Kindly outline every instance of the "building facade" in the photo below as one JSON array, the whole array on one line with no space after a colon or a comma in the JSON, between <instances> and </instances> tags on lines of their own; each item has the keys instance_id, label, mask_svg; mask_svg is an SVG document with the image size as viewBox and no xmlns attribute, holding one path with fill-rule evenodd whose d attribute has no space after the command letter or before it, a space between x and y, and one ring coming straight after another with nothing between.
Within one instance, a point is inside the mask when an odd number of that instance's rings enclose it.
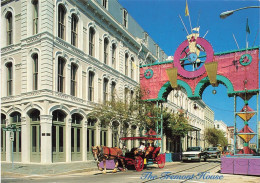
<instances>
[{"instance_id":1,"label":"building facade","mask_svg":"<svg viewBox=\"0 0 260 183\"><path fill-rule=\"evenodd\" d=\"M167 152L173 152L178 153L182 151L185 151L188 147L199 146L203 148L208 147L208 145L205 141L204 136L206 129L214 127L214 112L201 100L193 101L195 100L190 100L184 90L174 90L169 93L167 100L167 103L164 105L171 111L169 112L177 113L181 110L187 118L189 124L192 128L185 137L178 138L173 141L171 137L165 138L166 140L165 144Z\"/></svg>"},{"instance_id":2,"label":"building facade","mask_svg":"<svg viewBox=\"0 0 260 183\"><path fill-rule=\"evenodd\" d=\"M11 162L11 142L9 138L13 138L14 161L25 163L47 163L85 161L93 159L90 148L94 145L119 146L119 133L121 125L114 123L104 127L99 121L88 120L88 115L96 104L104 103L116 96L122 99L130 98L139 82L139 65L165 60L168 56L164 52L116 0L79 0L71 1L59 0L33 1L21 0L3 0L1 4L1 32L2 36L1 47L1 128L1 161ZM199 112L189 114L196 119L192 122L194 126L199 125L203 126L203 107L199 107ZM14 125L22 130L12 133L8 131L3 131L3 127ZM129 135L138 136L139 128L130 124L126 127L131 129ZM139 144L128 143L126 147L130 148Z\"/></svg>"}]
</instances>

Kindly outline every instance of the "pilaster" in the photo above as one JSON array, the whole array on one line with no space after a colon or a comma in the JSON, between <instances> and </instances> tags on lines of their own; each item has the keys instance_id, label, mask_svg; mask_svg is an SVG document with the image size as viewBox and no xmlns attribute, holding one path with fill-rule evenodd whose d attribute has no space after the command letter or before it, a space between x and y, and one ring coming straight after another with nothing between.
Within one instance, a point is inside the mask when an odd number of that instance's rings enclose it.
<instances>
[{"instance_id":1,"label":"pilaster","mask_svg":"<svg viewBox=\"0 0 260 183\"><path fill-rule=\"evenodd\" d=\"M52 130L52 115L40 115L41 134L41 163L43 163L47 164L52 163L52 140L51 136Z\"/></svg>"}]
</instances>

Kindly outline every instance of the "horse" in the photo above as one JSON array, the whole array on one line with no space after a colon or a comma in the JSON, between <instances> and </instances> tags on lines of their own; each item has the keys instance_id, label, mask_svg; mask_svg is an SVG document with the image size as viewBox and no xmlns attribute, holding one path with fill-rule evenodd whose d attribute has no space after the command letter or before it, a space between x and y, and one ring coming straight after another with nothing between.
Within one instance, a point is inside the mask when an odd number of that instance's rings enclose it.
<instances>
[{"instance_id":1,"label":"horse","mask_svg":"<svg viewBox=\"0 0 260 183\"><path fill-rule=\"evenodd\" d=\"M121 149L117 147L113 147L99 146L92 146L92 153L94 157L94 160L99 162L98 163L97 165L99 169L99 170L103 170L103 173L106 173L106 160L114 160L115 162L115 167L113 171L111 172L116 173L117 171L118 163L118 159L120 160L123 166L123 171L125 171L125 167L124 160L122 157L123 154ZM103 161L104 169L104 170L99 167L99 165L101 161Z\"/></svg>"}]
</instances>

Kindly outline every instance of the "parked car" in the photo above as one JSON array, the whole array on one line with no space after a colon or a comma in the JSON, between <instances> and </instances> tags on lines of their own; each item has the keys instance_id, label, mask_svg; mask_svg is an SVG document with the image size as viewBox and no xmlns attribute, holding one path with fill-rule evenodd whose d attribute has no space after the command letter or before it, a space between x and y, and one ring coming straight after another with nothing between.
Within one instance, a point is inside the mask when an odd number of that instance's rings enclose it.
<instances>
[{"instance_id":1,"label":"parked car","mask_svg":"<svg viewBox=\"0 0 260 183\"><path fill-rule=\"evenodd\" d=\"M221 154L220 150L216 147L208 147L210 148L206 148L204 152L207 154L208 158L220 158Z\"/></svg>"},{"instance_id":2,"label":"parked car","mask_svg":"<svg viewBox=\"0 0 260 183\"><path fill-rule=\"evenodd\" d=\"M203 160L206 161L207 159L207 154L203 151L201 147L188 147L185 153L184 151L182 155L182 160L185 161L199 161Z\"/></svg>"}]
</instances>

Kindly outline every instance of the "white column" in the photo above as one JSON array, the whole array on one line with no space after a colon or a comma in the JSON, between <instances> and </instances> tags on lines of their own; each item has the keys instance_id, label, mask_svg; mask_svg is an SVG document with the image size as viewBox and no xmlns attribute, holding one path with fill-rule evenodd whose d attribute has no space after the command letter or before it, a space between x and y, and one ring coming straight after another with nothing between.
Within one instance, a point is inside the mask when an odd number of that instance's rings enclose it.
<instances>
[{"instance_id":1,"label":"white column","mask_svg":"<svg viewBox=\"0 0 260 183\"><path fill-rule=\"evenodd\" d=\"M11 162L12 161L11 158L11 152L12 154L11 146L10 135L10 131L6 131L6 162ZM10 124L10 120L8 119L6 119L6 126L9 126Z\"/></svg>"},{"instance_id":2,"label":"white column","mask_svg":"<svg viewBox=\"0 0 260 183\"><path fill-rule=\"evenodd\" d=\"M52 140L51 136L52 130L52 115L40 115L41 134L41 163L46 163L44 164L52 163Z\"/></svg>"},{"instance_id":3,"label":"white column","mask_svg":"<svg viewBox=\"0 0 260 183\"><path fill-rule=\"evenodd\" d=\"M82 131L82 142L81 140L82 144L82 161L87 161L87 143L88 139L87 134L87 126L88 122L86 119L84 122L83 120Z\"/></svg>"},{"instance_id":4,"label":"white column","mask_svg":"<svg viewBox=\"0 0 260 183\"><path fill-rule=\"evenodd\" d=\"M66 138L65 136L66 140L66 147L65 145L66 149L66 162L71 162L71 124L72 120L70 117L67 121L65 128L66 134Z\"/></svg>"},{"instance_id":5,"label":"white column","mask_svg":"<svg viewBox=\"0 0 260 183\"><path fill-rule=\"evenodd\" d=\"M131 137L131 127L129 124L129 127L125 130L127 130L127 137ZM131 140L127 140L127 149L131 150Z\"/></svg>"},{"instance_id":6,"label":"white column","mask_svg":"<svg viewBox=\"0 0 260 183\"><path fill-rule=\"evenodd\" d=\"M98 121L96 125L96 136L95 145L100 145L100 133L101 127L101 123L98 119Z\"/></svg>"},{"instance_id":7,"label":"white column","mask_svg":"<svg viewBox=\"0 0 260 183\"><path fill-rule=\"evenodd\" d=\"M113 141L112 136L112 125L109 125L108 128L107 134L108 132L107 136L108 140L108 145L107 143L108 147L112 147L112 139Z\"/></svg>"},{"instance_id":8,"label":"white column","mask_svg":"<svg viewBox=\"0 0 260 183\"><path fill-rule=\"evenodd\" d=\"M30 147L31 137L30 139L31 134L30 130L30 126L29 122L26 121L26 117L22 117L21 122L21 139L22 145L21 143L22 147L21 158L21 162L26 163L30 162L30 153L31 149Z\"/></svg>"}]
</instances>

